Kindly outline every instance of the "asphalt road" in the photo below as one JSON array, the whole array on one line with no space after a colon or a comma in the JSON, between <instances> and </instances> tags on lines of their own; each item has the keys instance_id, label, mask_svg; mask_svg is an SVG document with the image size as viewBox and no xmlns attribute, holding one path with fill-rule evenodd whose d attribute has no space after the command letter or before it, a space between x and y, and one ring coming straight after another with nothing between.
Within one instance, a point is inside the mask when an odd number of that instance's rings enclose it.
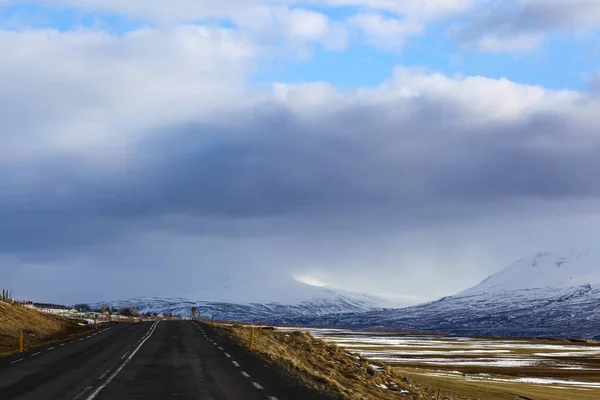
<instances>
[{"instance_id":1,"label":"asphalt road","mask_svg":"<svg viewBox=\"0 0 600 400\"><path fill-rule=\"evenodd\" d=\"M162 322L123 323L100 329L87 336L72 340L58 343L0 359L0 399L29 399L33 400L72 399L78 400L157 399L253 400L264 399L321 399L325 398L301 387L239 346L219 340L210 326L190 321L160 321Z\"/></svg>"}]
</instances>

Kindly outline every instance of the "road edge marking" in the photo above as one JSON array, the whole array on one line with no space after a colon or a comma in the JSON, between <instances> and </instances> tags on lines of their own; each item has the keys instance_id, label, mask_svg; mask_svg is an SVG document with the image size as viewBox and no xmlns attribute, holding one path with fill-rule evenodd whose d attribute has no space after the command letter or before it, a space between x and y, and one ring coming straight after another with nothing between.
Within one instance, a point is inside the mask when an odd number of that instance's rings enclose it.
<instances>
[{"instance_id":1,"label":"road edge marking","mask_svg":"<svg viewBox=\"0 0 600 400\"><path fill-rule=\"evenodd\" d=\"M73 399L76 400L77 400L82 397L85 393L91 389L93 389L93 387L91 386L86 387L79 395L78 395Z\"/></svg>"}]
</instances>

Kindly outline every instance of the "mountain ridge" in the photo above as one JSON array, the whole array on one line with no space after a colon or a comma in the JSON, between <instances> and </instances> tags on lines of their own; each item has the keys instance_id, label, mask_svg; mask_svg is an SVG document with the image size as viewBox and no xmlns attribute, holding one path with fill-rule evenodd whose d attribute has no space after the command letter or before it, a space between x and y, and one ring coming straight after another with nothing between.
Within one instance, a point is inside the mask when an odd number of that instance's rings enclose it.
<instances>
[{"instance_id":1,"label":"mountain ridge","mask_svg":"<svg viewBox=\"0 0 600 400\"><path fill-rule=\"evenodd\" d=\"M500 336L525 336L600 337L600 252L585 249L566 253L539 253L528 259L522 259L485 279L481 283L456 294L419 305L391 310L349 314L327 318L317 318L306 323L333 325L352 328L378 328L383 327Z\"/></svg>"},{"instance_id":2,"label":"mountain ridge","mask_svg":"<svg viewBox=\"0 0 600 400\"><path fill-rule=\"evenodd\" d=\"M183 316L189 315L191 306L196 306L203 315L216 314L219 318L239 321L312 326L334 326L348 328L379 328L404 329L498 336L519 336L600 337L600 251L584 250L561 253L539 253L530 258L521 259L487 278L477 285L453 295L415 306L399 308L372 296L307 285L294 281L270 282L268 286L254 286L255 293L247 290L247 281L226 279L209 291L185 297L136 298L119 302L108 302L104 304L116 307L136 305L141 312L173 313Z\"/></svg>"},{"instance_id":3,"label":"mountain ridge","mask_svg":"<svg viewBox=\"0 0 600 400\"><path fill-rule=\"evenodd\" d=\"M324 315L335 315L350 312L365 312L389 308L393 303L372 295L344 291L326 287L311 286L291 279L284 279L257 286L249 286L246 279L220 278L213 284L185 296L170 296L138 297L117 301L96 302L90 305L94 308L98 308L102 305L118 308L136 306L141 313L172 314L182 316L188 316L192 307L196 307L204 315L215 315L221 319L235 320L244 322L261 321L273 322L299 318L312 318Z\"/></svg>"}]
</instances>

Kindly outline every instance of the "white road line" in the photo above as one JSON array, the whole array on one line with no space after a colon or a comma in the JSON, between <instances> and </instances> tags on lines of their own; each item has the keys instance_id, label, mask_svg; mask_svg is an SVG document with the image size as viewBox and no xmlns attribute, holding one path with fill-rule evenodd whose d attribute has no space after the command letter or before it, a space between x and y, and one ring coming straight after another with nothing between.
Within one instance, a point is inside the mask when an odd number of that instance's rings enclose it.
<instances>
[{"instance_id":1,"label":"white road line","mask_svg":"<svg viewBox=\"0 0 600 400\"><path fill-rule=\"evenodd\" d=\"M147 333L145 338L121 365L112 375L90 395L86 400L93 400L120 372L128 363L135 355L147 340L151 337L160 321L156 321Z\"/></svg>"},{"instance_id":2,"label":"white road line","mask_svg":"<svg viewBox=\"0 0 600 400\"><path fill-rule=\"evenodd\" d=\"M250 375L244 371L241 372L241 373L244 377L249 378L250 378Z\"/></svg>"},{"instance_id":3,"label":"white road line","mask_svg":"<svg viewBox=\"0 0 600 400\"><path fill-rule=\"evenodd\" d=\"M82 397L85 393L93 388L92 386L89 386L87 387L78 395L73 399L76 400L77 400Z\"/></svg>"},{"instance_id":4,"label":"white road line","mask_svg":"<svg viewBox=\"0 0 600 400\"><path fill-rule=\"evenodd\" d=\"M223 348L219 346L218 349L222 351L225 350Z\"/></svg>"},{"instance_id":5,"label":"white road line","mask_svg":"<svg viewBox=\"0 0 600 400\"><path fill-rule=\"evenodd\" d=\"M261 385L256 382L252 382L252 384L255 388L259 390L263 390L264 389Z\"/></svg>"},{"instance_id":6,"label":"white road line","mask_svg":"<svg viewBox=\"0 0 600 400\"><path fill-rule=\"evenodd\" d=\"M227 353L224 353L224 354L227 358L231 358L231 355Z\"/></svg>"},{"instance_id":7,"label":"white road line","mask_svg":"<svg viewBox=\"0 0 600 400\"><path fill-rule=\"evenodd\" d=\"M31 357L33 357L41 354L41 352L39 352L32 354Z\"/></svg>"},{"instance_id":8,"label":"white road line","mask_svg":"<svg viewBox=\"0 0 600 400\"><path fill-rule=\"evenodd\" d=\"M70 344L75 343L75 341L71 341L71 342L68 343Z\"/></svg>"},{"instance_id":9,"label":"white road line","mask_svg":"<svg viewBox=\"0 0 600 400\"><path fill-rule=\"evenodd\" d=\"M121 358L122 361L129 353L130 352L128 352L124 354Z\"/></svg>"},{"instance_id":10,"label":"white road line","mask_svg":"<svg viewBox=\"0 0 600 400\"><path fill-rule=\"evenodd\" d=\"M267 399L270 400L278 400L277 397L273 396L268 396Z\"/></svg>"},{"instance_id":11,"label":"white road line","mask_svg":"<svg viewBox=\"0 0 600 400\"><path fill-rule=\"evenodd\" d=\"M51 347L47 349L46 350L46 351L50 351L54 349L55 349L55 347Z\"/></svg>"},{"instance_id":12,"label":"white road line","mask_svg":"<svg viewBox=\"0 0 600 400\"><path fill-rule=\"evenodd\" d=\"M236 361L232 361L233 365L237 367L239 367L239 365Z\"/></svg>"},{"instance_id":13,"label":"white road line","mask_svg":"<svg viewBox=\"0 0 600 400\"><path fill-rule=\"evenodd\" d=\"M103 374L99 377L99 380L102 380L112 369L112 367L110 368Z\"/></svg>"},{"instance_id":14,"label":"white road line","mask_svg":"<svg viewBox=\"0 0 600 400\"><path fill-rule=\"evenodd\" d=\"M83 339L79 339L80 342L86 340L82 338Z\"/></svg>"},{"instance_id":15,"label":"white road line","mask_svg":"<svg viewBox=\"0 0 600 400\"><path fill-rule=\"evenodd\" d=\"M64 342L62 345L61 343L59 347L62 347L66 345Z\"/></svg>"},{"instance_id":16,"label":"white road line","mask_svg":"<svg viewBox=\"0 0 600 400\"><path fill-rule=\"evenodd\" d=\"M13 364L23 361L23 358L20 359L16 360L15 360L10 363Z\"/></svg>"},{"instance_id":17,"label":"white road line","mask_svg":"<svg viewBox=\"0 0 600 400\"><path fill-rule=\"evenodd\" d=\"M92 338L91 337L91 336L87 336L86 339Z\"/></svg>"}]
</instances>

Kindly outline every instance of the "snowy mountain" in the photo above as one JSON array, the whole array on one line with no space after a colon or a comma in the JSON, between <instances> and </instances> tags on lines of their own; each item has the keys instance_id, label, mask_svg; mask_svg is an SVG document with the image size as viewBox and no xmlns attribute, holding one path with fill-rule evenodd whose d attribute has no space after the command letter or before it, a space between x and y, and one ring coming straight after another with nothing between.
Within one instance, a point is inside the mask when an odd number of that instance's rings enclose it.
<instances>
[{"instance_id":1,"label":"snowy mountain","mask_svg":"<svg viewBox=\"0 0 600 400\"><path fill-rule=\"evenodd\" d=\"M417 306L391 309L392 304L371 296L306 285L291 279L275 281L270 280L259 286L255 280L222 278L206 284L199 292L180 297L149 297L103 303L114 307L137 306L140 311L165 314L189 315L191 306L197 306L203 316L214 314L220 319L319 326L334 326L356 328L372 328L376 327L423 330L485 335L518 336L600 337L600 251L585 250L558 254L541 253L531 258L519 261L473 287L455 295Z\"/></svg>"},{"instance_id":2,"label":"snowy mountain","mask_svg":"<svg viewBox=\"0 0 600 400\"><path fill-rule=\"evenodd\" d=\"M296 322L353 327L375 327L402 328L488 335L590 337L600 337L600 252L588 250L559 254L541 253L529 259L519 261L500 272L491 276L479 284L456 295L447 297L425 304L400 309L348 314Z\"/></svg>"},{"instance_id":3,"label":"snowy mountain","mask_svg":"<svg viewBox=\"0 0 600 400\"><path fill-rule=\"evenodd\" d=\"M566 289L588 285L600 286L600 252L595 252L589 249L585 249L580 251L563 254L539 253L530 259L520 260L496 274L492 275L476 286L458 294L460 296L487 293L500 293L510 291L533 289Z\"/></svg>"},{"instance_id":4,"label":"snowy mountain","mask_svg":"<svg viewBox=\"0 0 600 400\"><path fill-rule=\"evenodd\" d=\"M293 279L259 280L263 284L257 284L257 280L223 277L204 284L197 292L182 296L142 297L119 301L111 301L92 304L92 307L97 308L102 304L116 308L135 306L142 313L156 313L166 315L170 313L182 316L189 316L191 307L197 307L203 317L214 314L218 319L242 321L262 321L275 323L287 320L313 318L325 315L337 315L350 312L356 313L383 309L392 305L381 299L371 296L304 284Z\"/></svg>"}]
</instances>

